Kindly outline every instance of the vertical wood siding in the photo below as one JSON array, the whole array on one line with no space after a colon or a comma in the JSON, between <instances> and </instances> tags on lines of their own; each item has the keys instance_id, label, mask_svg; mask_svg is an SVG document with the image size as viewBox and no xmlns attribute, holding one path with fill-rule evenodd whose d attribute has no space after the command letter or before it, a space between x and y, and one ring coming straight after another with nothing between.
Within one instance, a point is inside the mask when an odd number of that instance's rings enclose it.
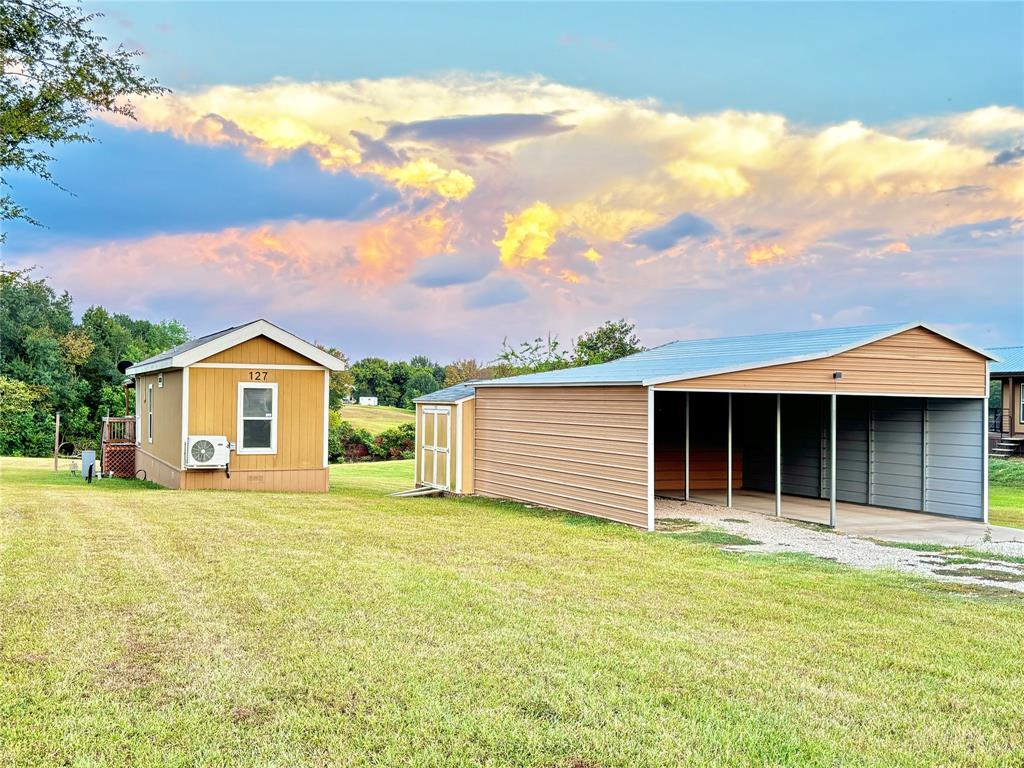
<instances>
[{"instance_id":1,"label":"vertical wood siding","mask_svg":"<svg viewBox=\"0 0 1024 768\"><path fill-rule=\"evenodd\" d=\"M182 372L178 370L162 371L164 385L161 389L158 384L159 373L142 374L136 377L136 385L140 393L140 443L138 447L142 452L155 457L175 468L181 468L183 453L182 426ZM151 383L153 387L153 442L149 443L148 418L148 387Z\"/></svg>"},{"instance_id":2,"label":"vertical wood siding","mask_svg":"<svg viewBox=\"0 0 1024 768\"><path fill-rule=\"evenodd\" d=\"M264 336L259 336L204 359L202 363L225 363L248 364L257 361L262 364L273 365L317 365L317 363L303 356L289 348L275 341Z\"/></svg>"},{"instance_id":3,"label":"vertical wood siding","mask_svg":"<svg viewBox=\"0 0 1024 768\"><path fill-rule=\"evenodd\" d=\"M476 394L475 490L479 495L506 498L587 514L646 528L647 519L647 388L638 387L479 387Z\"/></svg>"},{"instance_id":4,"label":"vertical wood siding","mask_svg":"<svg viewBox=\"0 0 1024 768\"><path fill-rule=\"evenodd\" d=\"M323 469L324 387L323 370L269 370L265 381L278 384L277 453L266 455L241 455L232 453L232 470L290 470ZM223 368L193 368L189 371L189 435L226 435L229 441L239 442L237 431L237 412L238 382L250 382L249 369ZM253 369L259 369L259 363L253 363Z\"/></svg>"},{"instance_id":5,"label":"vertical wood siding","mask_svg":"<svg viewBox=\"0 0 1024 768\"><path fill-rule=\"evenodd\" d=\"M984 396L988 387L984 357L930 331L916 328L831 357L811 361L778 365L663 384L659 388L754 390L774 392L901 393L919 395ZM831 377L835 370L843 371L843 379L836 381Z\"/></svg>"},{"instance_id":6,"label":"vertical wood siding","mask_svg":"<svg viewBox=\"0 0 1024 768\"><path fill-rule=\"evenodd\" d=\"M470 399L460 404L462 415L462 448L460 460L462 467L462 494L472 494L475 490L475 422L476 404L474 399ZM456 471L453 463L453 472Z\"/></svg>"}]
</instances>

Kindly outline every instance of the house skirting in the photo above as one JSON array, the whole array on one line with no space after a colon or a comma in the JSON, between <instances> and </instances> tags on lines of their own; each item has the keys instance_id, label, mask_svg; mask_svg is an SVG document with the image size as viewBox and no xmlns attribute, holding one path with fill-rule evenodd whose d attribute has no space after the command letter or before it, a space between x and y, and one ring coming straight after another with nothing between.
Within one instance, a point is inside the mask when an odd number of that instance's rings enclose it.
<instances>
[{"instance_id":1,"label":"house skirting","mask_svg":"<svg viewBox=\"0 0 1024 768\"><path fill-rule=\"evenodd\" d=\"M180 488L193 490L208 489L231 490L253 490L271 492L328 492L328 471L326 467L313 469L269 470L230 470L230 477L222 470L188 470L182 473Z\"/></svg>"},{"instance_id":2,"label":"house skirting","mask_svg":"<svg viewBox=\"0 0 1024 768\"><path fill-rule=\"evenodd\" d=\"M145 470L145 479L171 489L199 490L204 489L233 490L253 490L271 492L327 492L329 481L329 468L262 470L230 470L230 478L224 470L180 470L136 447L136 470Z\"/></svg>"}]
</instances>

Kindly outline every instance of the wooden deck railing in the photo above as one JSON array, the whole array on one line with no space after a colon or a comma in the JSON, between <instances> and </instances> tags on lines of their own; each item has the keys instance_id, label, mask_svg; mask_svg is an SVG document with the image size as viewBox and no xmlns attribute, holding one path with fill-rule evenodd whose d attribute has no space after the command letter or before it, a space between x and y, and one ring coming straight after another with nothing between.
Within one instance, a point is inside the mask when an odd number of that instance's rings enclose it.
<instances>
[{"instance_id":1,"label":"wooden deck railing","mask_svg":"<svg viewBox=\"0 0 1024 768\"><path fill-rule=\"evenodd\" d=\"M135 454L136 422L134 417L103 417L101 448L101 466L104 473L112 472L115 477L133 477L135 473Z\"/></svg>"},{"instance_id":2,"label":"wooden deck railing","mask_svg":"<svg viewBox=\"0 0 1024 768\"><path fill-rule=\"evenodd\" d=\"M135 443L135 417L103 417L102 443L110 443Z\"/></svg>"}]
</instances>

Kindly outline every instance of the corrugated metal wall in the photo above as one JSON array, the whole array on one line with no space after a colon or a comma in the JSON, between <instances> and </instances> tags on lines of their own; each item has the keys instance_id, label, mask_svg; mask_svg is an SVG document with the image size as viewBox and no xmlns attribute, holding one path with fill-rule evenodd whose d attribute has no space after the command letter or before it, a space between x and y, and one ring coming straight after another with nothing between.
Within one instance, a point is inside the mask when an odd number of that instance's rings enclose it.
<instances>
[{"instance_id":1,"label":"corrugated metal wall","mask_svg":"<svg viewBox=\"0 0 1024 768\"><path fill-rule=\"evenodd\" d=\"M786 494L818 498L821 493L821 439L823 398L819 396L790 395L782 398L782 492Z\"/></svg>"},{"instance_id":2,"label":"corrugated metal wall","mask_svg":"<svg viewBox=\"0 0 1024 768\"><path fill-rule=\"evenodd\" d=\"M908 510L922 510L922 400L917 398L873 398L871 405L870 439L871 445L869 504Z\"/></svg>"},{"instance_id":3,"label":"corrugated metal wall","mask_svg":"<svg viewBox=\"0 0 1024 768\"><path fill-rule=\"evenodd\" d=\"M776 397L772 395L746 395L734 397L735 415L742 447L743 463L742 488L767 492L774 492L775 482Z\"/></svg>"},{"instance_id":4,"label":"corrugated metal wall","mask_svg":"<svg viewBox=\"0 0 1024 768\"><path fill-rule=\"evenodd\" d=\"M839 397L837 404L837 500L864 504L868 503L869 467L869 442L868 438L869 398L855 397ZM829 498L831 491L829 467L829 414L823 409L821 447L821 476L822 498ZM829 407L826 400L825 409Z\"/></svg>"},{"instance_id":5,"label":"corrugated metal wall","mask_svg":"<svg viewBox=\"0 0 1024 768\"><path fill-rule=\"evenodd\" d=\"M511 499L598 516L645 528L647 520L647 389L643 387L479 387L476 393L476 492L481 495Z\"/></svg>"},{"instance_id":6,"label":"corrugated metal wall","mask_svg":"<svg viewBox=\"0 0 1024 768\"><path fill-rule=\"evenodd\" d=\"M983 518L983 441L982 401L974 399L869 397L841 396L837 404L837 499L841 501L978 519ZM828 498L830 494L828 397L822 396L782 396L783 421L783 493L791 495ZM743 488L774 492L774 397L736 396L739 434L744 457Z\"/></svg>"},{"instance_id":7,"label":"corrugated metal wall","mask_svg":"<svg viewBox=\"0 0 1024 768\"><path fill-rule=\"evenodd\" d=\"M925 470L925 495L927 511L977 519L982 518L985 435L983 428L983 400L928 399L926 411Z\"/></svg>"}]
</instances>

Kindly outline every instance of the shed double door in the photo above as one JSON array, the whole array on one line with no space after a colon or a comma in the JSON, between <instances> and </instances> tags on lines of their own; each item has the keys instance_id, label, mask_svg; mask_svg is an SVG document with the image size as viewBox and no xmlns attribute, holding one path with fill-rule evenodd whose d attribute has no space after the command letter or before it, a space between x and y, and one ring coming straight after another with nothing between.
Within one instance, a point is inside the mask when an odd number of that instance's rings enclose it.
<instances>
[{"instance_id":1,"label":"shed double door","mask_svg":"<svg viewBox=\"0 0 1024 768\"><path fill-rule=\"evenodd\" d=\"M444 490L450 490L451 461L451 408L447 406L426 406L422 410L420 457L421 466L420 476L422 484Z\"/></svg>"}]
</instances>

